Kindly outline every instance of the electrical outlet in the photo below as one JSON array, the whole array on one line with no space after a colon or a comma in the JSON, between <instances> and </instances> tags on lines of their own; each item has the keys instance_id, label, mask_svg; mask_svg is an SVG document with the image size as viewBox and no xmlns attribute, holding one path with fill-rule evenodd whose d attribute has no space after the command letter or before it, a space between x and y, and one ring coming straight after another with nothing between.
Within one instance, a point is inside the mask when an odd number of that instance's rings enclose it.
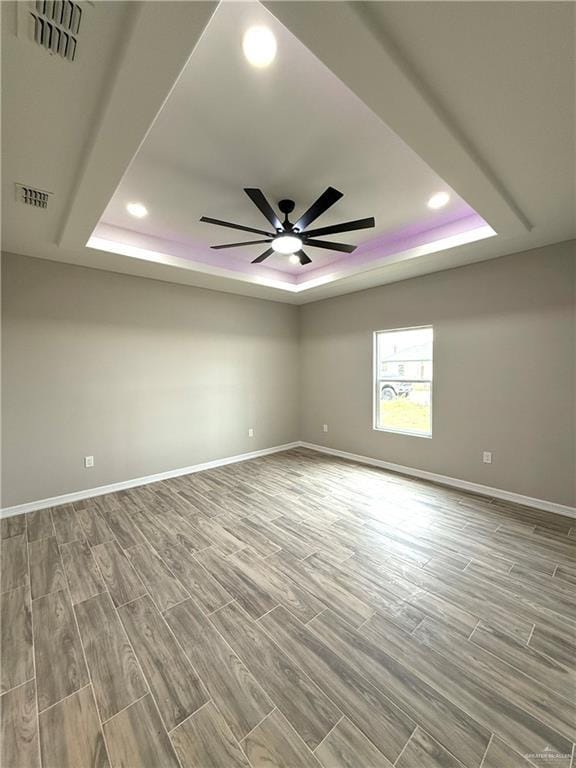
<instances>
[{"instance_id":1,"label":"electrical outlet","mask_svg":"<svg viewBox=\"0 0 576 768\"><path fill-rule=\"evenodd\" d=\"M253 438L254 436L254 430L253 428L249 428L248 431L248 436L249 438Z\"/></svg>"},{"instance_id":2,"label":"electrical outlet","mask_svg":"<svg viewBox=\"0 0 576 768\"><path fill-rule=\"evenodd\" d=\"M324 423L322 429L324 433L327 433L328 431L328 425Z\"/></svg>"},{"instance_id":3,"label":"electrical outlet","mask_svg":"<svg viewBox=\"0 0 576 768\"><path fill-rule=\"evenodd\" d=\"M492 462L492 452L488 451L484 451L483 454L483 463L487 464L491 464Z\"/></svg>"},{"instance_id":4,"label":"electrical outlet","mask_svg":"<svg viewBox=\"0 0 576 768\"><path fill-rule=\"evenodd\" d=\"M94 457L92 456L88 456L84 457L84 467L86 468L90 468L94 467Z\"/></svg>"}]
</instances>

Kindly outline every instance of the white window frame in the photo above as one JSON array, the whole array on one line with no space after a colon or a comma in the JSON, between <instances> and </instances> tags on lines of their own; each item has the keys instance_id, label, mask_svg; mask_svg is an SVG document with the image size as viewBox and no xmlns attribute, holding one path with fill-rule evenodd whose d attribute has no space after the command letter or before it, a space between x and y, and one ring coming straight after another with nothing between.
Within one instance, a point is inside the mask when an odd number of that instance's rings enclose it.
<instances>
[{"instance_id":1,"label":"white window frame","mask_svg":"<svg viewBox=\"0 0 576 768\"><path fill-rule=\"evenodd\" d=\"M384 329L378 330L373 332L373 361L372 382L373 404L373 431L385 432L423 438L432 439L433 429L433 389L434 367L434 326L432 324L428 325ZM409 430L392 429L386 427L378 426L379 388L381 382L389 380L379 378L378 343L379 334L428 329L432 331L432 378L428 379L401 379L406 383L430 383L430 432L421 432Z\"/></svg>"}]
</instances>

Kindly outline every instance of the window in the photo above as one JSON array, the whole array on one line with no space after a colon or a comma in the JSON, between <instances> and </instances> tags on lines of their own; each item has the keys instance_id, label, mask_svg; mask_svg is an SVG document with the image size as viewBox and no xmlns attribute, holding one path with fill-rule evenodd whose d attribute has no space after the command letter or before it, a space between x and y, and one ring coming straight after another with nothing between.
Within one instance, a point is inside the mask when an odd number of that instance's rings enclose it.
<instances>
[{"instance_id":1,"label":"window","mask_svg":"<svg viewBox=\"0 0 576 768\"><path fill-rule=\"evenodd\" d=\"M423 327L374 332L374 429L431 437L432 433L432 400L433 330L431 326Z\"/></svg>"}]
</instances>

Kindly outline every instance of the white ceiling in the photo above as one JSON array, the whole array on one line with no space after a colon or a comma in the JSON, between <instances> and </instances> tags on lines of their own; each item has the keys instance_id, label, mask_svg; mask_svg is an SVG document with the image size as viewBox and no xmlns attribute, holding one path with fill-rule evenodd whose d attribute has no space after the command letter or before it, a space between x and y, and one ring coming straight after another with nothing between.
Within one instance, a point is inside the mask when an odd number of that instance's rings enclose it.
<instances>
[{"instance_id":1,"label":"white ceiling","mask_svg":"<svg viewBox=\"0 0 576 768\"><path fill-rule=\"evenodd\" d=\"M574 172L576 168L575 81L575 4L570 2L420 3L416 14L412 3L367 3L365 15L380 36L392 39L403 59L409 62L424 88L453 123L535 228L544 227L569 235L574 231Z\"/></svg>"},{"instance_id":2,"label":"white ceiling","mask_svg":"<svg viewBox=\"0 0 576 768\"><path fill-rule=\"evenodd\" d=\"M32 241L41 247L57 240L59 224L66 213L82 162L89 148L110 81L114 76L125 36L133 20L136 5L129 3L104 2L93 8L89 7L80 30L76 61L72 63L48 53L17 34L17 22L26 20L28 3L2 2L2 182L4 246L19 253ZM53 193L49 211L40 213L16 202L14 182L31 185ZM89 32L84 35L84 24Z\"/></svg>"},{"instance_id":3,"label":"white ceiling","mask_svg":"<svg viewBox=\"0 0 576 768\"><path fill-rule=\"evenodd\" d=\"M261 245L216 252L210 250L209 245L258 239L234 230L218 228L198 221L203 214L259 228L270 228L267 221L243 192L244 187L261 187L272 203L287 197L296 201L294 220L330 185L344 192L345 196L316 223L320 226L375 215L377 228L325 239L358 244L416 222L433 226L440 218L463 209L462 200L348 88L258 2L223 4L218 8L102 217L102 223L189 246L191 258L199 255L208 262L226 266L231 257L246 265L267 247ZM257 24L271 28L278 42L278 55L271 68L264 70L254 68L246 61L241 48L241 32ZM314 267L350 260L348 255L309 248ZM450 205L440 212L430 210L425 203L433 193L444 190L451 193ZM286 257L272 255L265 267L297 274L303 268L291 264ZM134 199L145 203L150 215L137 221L126 211L126 204Z\"/></svg>"},{"instance_id":4,"label":"white ceiling","mask_svg":"<svg viewBox=\"0 0 576 768\"><path fill-rule=\"evenodd\" d=\"M279 39L279 62L273 78L257 81L233 47L234 33L248 15L267 13L253 4L235 3L228 14L216 13L213 23L227 54L221 56L200 37L215 4L175 2L99 2L91 9L82 51L74 65L58 60L15 35L15 5L3 2L3 246L5 250L145 276L299 303L575 237L574 4L549 2L514 3L452 2L385 3L275 2L268 4ZM242 186L261 186L272 199L292 195L303 207L330 183L348 194L333 212L334 220L374 214L387 226L409 219L440 176L498 230L498 237L410 259L399 259L299 294L285 294L275 289L183 268L180 258L157 263L83 247L103 211L108 222L126 227L122 203L146 188L153 214L146 223L158 234L195 239L200 245L236 239L195 221L202 214L261 225L258 213L241 194ZM17 180L54 192L49 211L37 212L15 202L13 185ZM153 119L163 105L180 71L183 75L152 128ZM191 152L183 163L189 125ZM324 63L311 68L312 53ZM403 169L411 183L401 187ZM195 40L201 41L186 67ZM300 107L294 117L291 103L297 100Z\"/></svg>"}]
</instances>

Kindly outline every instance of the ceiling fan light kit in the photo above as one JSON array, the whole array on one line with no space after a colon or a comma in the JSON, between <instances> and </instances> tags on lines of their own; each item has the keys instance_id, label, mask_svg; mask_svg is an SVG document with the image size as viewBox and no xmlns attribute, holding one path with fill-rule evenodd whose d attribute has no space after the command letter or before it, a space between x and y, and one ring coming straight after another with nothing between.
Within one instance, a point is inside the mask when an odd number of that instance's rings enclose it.
<instances>
[{"instance_id":1,"label":"ceiling fan light kit","mask_svg":"<svg viewBox=\"0 0 576 768\"><path fill-rule=\"evenodd\" d=\"M280 235L272 241L272 247L275 252L282 254L293 254L302 249L302 239L292 235Z\"/></svg>"},{"instance_id":2,"label":"ceiling fan light kit","mask_svg":"<svg viewBox=\"0 0 576 768\"><path fill-rule=\"evenodd\" d=\"M213 249L223 249L269 242L270 246L251 263L261 263L274 253L288 255L293 263L296 256L302 267L312 261L302 248L309 247L348 253L352 253L357 246L316 239L317 235L328 235L375 227L375 217L370 217L311 230L307 229L309 225L324 213L344 195L333 187L328 187L298 220L294 224L288 218L295 208L294 200L282 199L278 204L278 208L285 218L281 221L261 190L256 188L244 188L246 193L275 230L271 232L204 216L199 221L266 236L264 239L212 246Z\"/></svg>"}]
</instances>

